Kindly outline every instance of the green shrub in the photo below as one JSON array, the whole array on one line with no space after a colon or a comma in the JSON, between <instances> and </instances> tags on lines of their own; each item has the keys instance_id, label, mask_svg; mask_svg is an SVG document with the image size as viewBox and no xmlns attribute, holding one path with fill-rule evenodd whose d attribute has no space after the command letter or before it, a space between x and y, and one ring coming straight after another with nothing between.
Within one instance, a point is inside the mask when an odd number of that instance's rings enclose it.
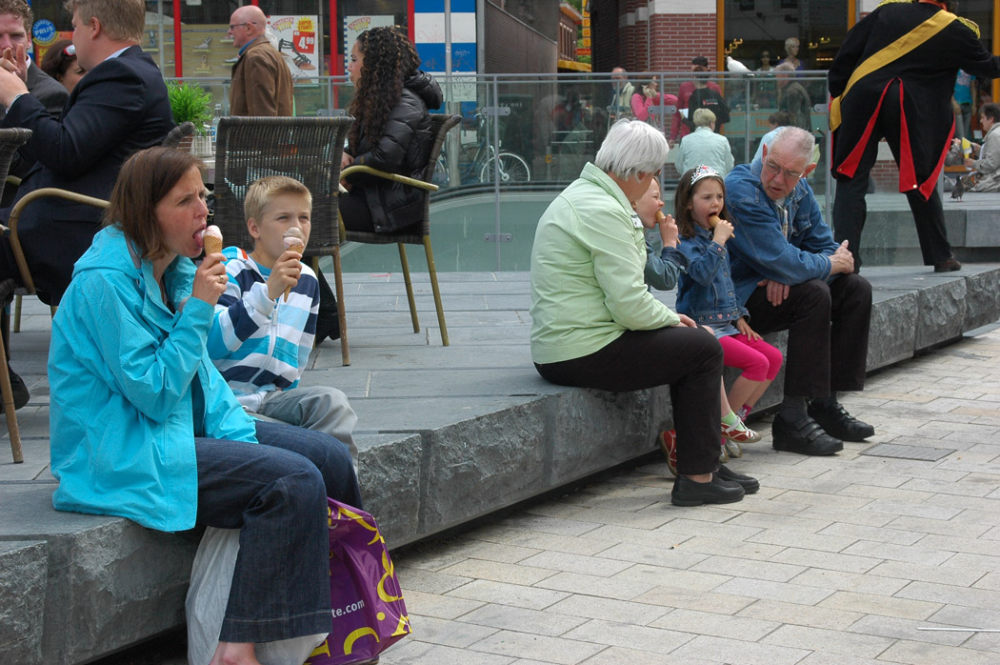
<instances>
[{"instance_id":1,"label":"green shrub","mask_svg":"<svg viewBox=\"0 0 1000 665\"><path fill-rule=\"evenodd\" d=\"M174 122L178 124L188 121L193 123L198 134L205 134L205 128L212 120L212 96L196 84L181 83L171 81L167 83L169 101L171 106Z\"/></svg>"}]
</instances>

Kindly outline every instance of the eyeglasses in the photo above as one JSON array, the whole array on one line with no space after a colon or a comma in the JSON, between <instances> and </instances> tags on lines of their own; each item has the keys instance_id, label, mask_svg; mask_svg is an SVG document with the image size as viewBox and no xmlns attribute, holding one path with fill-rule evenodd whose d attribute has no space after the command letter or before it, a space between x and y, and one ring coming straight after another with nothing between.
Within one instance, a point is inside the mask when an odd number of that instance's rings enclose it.
<instances>
[{"instance_id":1,"label":"eyeglasses","mask_svg":"<svg viewBox=\"0 0 1000 665\"><path fill-rule=\"evenodd\" d=\"M76 57L76 50L75 45L71 43L65 47L62 51L63 55L70 57Z\"/></svg>"},{"instance_id":2,"label":"eyeglasses","mask_svg":"<svg viewBox=\"0 0 1000 665\"><path fill-rule=\"evenodd\" d=\"M772 160L768 159L763 162L768 172L773 176L775 176L782 173L786 179L797 180L803 176L803 172L797 172L786 169L775 163Z\"/></svg>"},{"instance_id":3,"label":"eyeglasses","mask_svg":"<svg viewBox=\"0 0 1000 665\"><path fill-rule=\"evenodd\" d=\"M240 27L252 25L254 24L250 22L243 22L245 23L234 24L230 24L229 26L229 30L232 31L239 27Z\"/></svg>"}]
</instances>

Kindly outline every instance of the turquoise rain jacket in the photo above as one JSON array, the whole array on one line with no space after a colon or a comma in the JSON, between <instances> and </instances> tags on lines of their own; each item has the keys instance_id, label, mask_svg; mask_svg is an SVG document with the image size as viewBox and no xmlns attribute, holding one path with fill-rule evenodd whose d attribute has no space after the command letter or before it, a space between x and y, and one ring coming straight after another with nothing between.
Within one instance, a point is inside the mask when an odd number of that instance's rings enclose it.
<instances>
[{"instance_id":1,"label":"turquoise rain jacket","mask_svg":"<svg viewBox=\"0 0 1000 665\"><path fill-rule=\"evenodd\" d=\"M199 436L256 443L254 422L246 415L206 353L206 341L213 320L213 306L196 298L185 299L191 291L196 266L188 258L178 257L166 270L163 283L172 303L183 303L175 315L163 303L150 261L141 259L119 229L111 227L98 232L89 250L75 264L73 278L54 319L48 366L50 388L51 470L60 483L53 496L53 506L60 510L123 516L150 528L165 531L187 530L195 525L198 487L194 437Z\"/></svg>"}]
</instances>

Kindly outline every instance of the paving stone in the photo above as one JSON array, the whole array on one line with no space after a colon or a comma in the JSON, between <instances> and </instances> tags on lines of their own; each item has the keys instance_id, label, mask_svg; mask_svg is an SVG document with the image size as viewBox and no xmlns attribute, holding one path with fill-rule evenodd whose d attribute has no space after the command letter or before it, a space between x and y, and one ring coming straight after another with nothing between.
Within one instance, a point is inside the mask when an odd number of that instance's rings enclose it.
<instances>
[{"instance_id":1,"label":"paving stone","mask_svg":"<svg viewBox=\"0 0 1000 665\"><path fill-rule=\"evenodd\" d=\"M962 565L955 565L949 560L945 565L939 566L921 565L896 561L888 561L880 564L871 570L868 574L901 579L905 581L916 580L952 586L965 587L970 586L980 579L990 569L976 566Z\"/></svg>"},{"instance_id":2,"label":"paving stone","mask_svg":"<svg viewBox=\"0 0 1000 665\"><path fill-rule=\"evenodd\" d=\"M565 615L552 611L544 611L494 604L487 604L463 616L460 621L488 627L545 636L557 637L566 633L585 622L583 618Z\"/></svg>"},{"instance_id":3,"label":"paving stone","mask_svg":"<svg viewBox=\"0 0 1000 665\"><path fill-rule=\"evenodd\" d=\"M836 609L860 612L871 615L909 619L925 619L941 608L941 604L930 602L897 598L879 594L839 591L820 602L821 606Z\"/></svg>"},{"instance_id":4,"label":"paving stone","mask_svg":"<svg viewBox=\"0 0 1000 665\"><path fill-rule=\"evenodd\" d=\"M641 581L631 581L618 576L608 578L576 573L559 573L536 583L535 587L560 591L579 595L592 596L622 600L631 600L655 587L654 583Z\"/></svg>"},{"instance_id":5,"label":"paving stone","mask_svg":"<svg viewBox=\"0 0 1000 665\"><path fill-rule=\"evenodd\" d=\"M569 596L568 593L532 586L507 583L481 579L476 579L447 593L448 598L462 598L500 604L514 607L538 610L544 609ZM552 577L539 581L539 585L545 585Z\"/></svg>"},{"instance_id":6,"label":"paving stone","mask_svg":"<svg viewBox=\"0 0 1000 665\"><path fill-rule=\"evenodd\" d=\"M913 581L895 595L906 598L974 607L985 609L993 609L1000 606L1000 592L986 590L965 588L925 582Z\"/></svg>"},{"instance_id":7,"label":"paving stone","mask_svg":"<svg viewBox=\"0 0 1000 665\"><path fill-rule=\"evenodd\" d=\"M650 623L650 626L701 635L710 635L756 642L779 627L781 623L742 616L721 616L716 614L685 609L676 609L668 614Z\"/></svg>"},{"instance_id":8,"label":"paving stone","mask_svg":"<svg viewBox=\"0 0 1000 665\"><path fill-rule=\"evenodd\" d=\"M468 559L441 570L442 573L466 578L475 578L520 585L530 585L554 574L553 570L527 566L471 559Z\"/></svg>"},{"instance_id":9,"label":"paving stone","mask_svg":"<svg viewBox=\"0 0 1000 665\"><path fill-rule=\"evenodd\" d=\"M657 653L649 651L642 651L620 647L611 647L601 652L595 656L585 661L580 665L619 665L626 663L633 665L715 665L710 661L699 659L690 659L689 657L679 658L671 654Z\"/></svg>"},{"instance_id":10,"label":"paving stone","mask_svg":"<svg viewBox=\"0 0 1000 665\"><path fill-rule=\"evenodd\" d=\"M485 601L468 600L463 598L446 595L428 593L408 588L405 593L405 600L407 609L411 616L419 616L443 619L455 619L483 605Z\"/></svg>"},{"instance_id":11,"label":"paving stone","mask_svg":"<svg viewBox=\"0 0 1000 665\"><path fill-rule=\"evenodd\" d=\"M754 598L761 598L808 605L813 605L819 602L832 593L832 591L796 584L739 578L728 581L716 588L717 592L725 594L745 595Z\"/></svg>"},{"instance_id":12,"label":"paving stone","mask_svg":"<svg viewBox=\"0 0 1000 665\"><path fill-rule=\"evenodd\" d=\"M912 640L952 646L960 646L968 640L970 634L961 632L930 630L920 630L924 628L951 628L923 620L919 620L893 616L888 616L880 614L865 616L849 628L851 632L880 636L892 639Z\"/></svg>"},{"instance_id":13,"label":"paving stone","mask_svg":"<svg viewBox=\"0 0 1000 665\"><path fill-rule=\"evenodd\" d=\"M666 608L641 602L625 601L587 596L572 596L551 606L552 611L575 616L612 621L621 621L633 624L647 625L666 613Z\"/></svg>"},{"instance_id":14,"label":"paving stone","mask_svg":"<svg viewBox=\"0 0 1000 665\"><path fill-rule=\"evenodd\" d=\"M690 640L692 636L670 628L665 629L652 626L645 626L619 622L594 619L588 621L565 634L566 638L647 652L666 654Z\"/></svg>"},{"instance_id":15,"label":"paving stone","mask_svg":"<svg viewBox=\"0 0 1000 665\"><path fill-rule=\"evenodd\" d=\"M737 663L741 665L793 665L810 653L809 649L794 648L708 636L699 636L675 650L672 654L680 658L704 659L714 663Z\"/></svg>"},{"instance_id":16,"label":"paving stone","mask_svg":"<svg viewBox=\"0 0 1000 665\"><path fill-rule=\"evenodd\" d=\"M893 640L875 636L854 634L805 626L783 625L762 639L762 643L782 646L873 658L879 655L892 644Z\"/></svg>"},{"instance_id":17,"label":"paving stone","mask_svg":"<svg viewBox=\"0 0 1000 665\"><path fill-rule=\"evenodd\" d=\"M736 556L713 556L691 567L693 571L718 572L731 576L738 577L783 582L787 582L805 570L803 567L770 561L745 560ZM735 548L734 554L739 554L739 548Z\"/></svg>"},{"instance_id":18,"label":"paving stone","mask_svg":"<svg viewBox=\"0 0 1000 665\"><path fill-rule=\"evenodd\" d=\"M738 615L766 620L778 623L836 630L845 630L863 616L859 613L816 606L812 607L794 603L761 599L754 602L740 611Z\"/></svg>"},{"instance_id":19,"label":"paving stone","mask_svg":"<svg viewBox=\"0 0 1000 665\"><path fill-rule=\"evenodd\" d=\"M887 596L891 596L905 585L907 581L889 577L881 577L874 574L870 571L861 574L840 571L826 570L818 568L810 568L797 576L791 581L800 584L844 591L855 591Z\"/></svg>"},{"instance_id":20,"label":"paving stone","mask_svg":"<svg viewBox=\"0 0 1000 665\"><path fill-rule=\"evenodd\" d=\"M633 601L655 605L660 605L666 608L681 608L707 612L723 615L733 615L754 602L753 598L731 594L692 590L678 587L660 586L652 589L634 598Z\"/></svg>"},{"instance_id":21,"label":"paving stone","mask_svg":"<svg viewBox=\"0 0 1000 665\"><path fill-rule=\"evenodd\" d=\"M880 655L880 659L892 663L905 663L915 665L996 665L996 652L979 651L959 647L929 644L925 642L898 640Z\"/></svg>"},{"instance_id":22,"label":"paving stone","mask_svg":"<svg viewBox=\"0 0 1000 665\"><path fill-rule=\"evenodd\" d=\"M590 657L603 650L602 646L579 641L507 631L499 631L473 645L472 651L508 656L528 657L546 662L568 665L573 665ZM478 660L479 656L470 656Z\"/></svg>"},{"instance_id":23,"label":"paving stone","mask_svg":"<svg viewBox=\"0 0 1000 665\"><path fill-rule=\"evenodd\" d=\"M412 641L404 645L396 645L381 655L380 665L426 665L430 663L437 665L469 665L471 661L469 650L435 645L417 641ZM510 665L515 660L508 656L496 655L485 653L477 653L473 656L477 665Z\"/></svg>"},{"instance_id":24,"label":"paving stone","mask_svg":"<svg viewBox=\"0 0 1000 665\"><path fill-rule=\"evenodd\" d=\"M475 624L464 620L452 621L425 616L411 616L413 635L418 636L421 641L437 645L461 648L465 648L496 632L495 628Z\"/></svg>"}]
</instances>

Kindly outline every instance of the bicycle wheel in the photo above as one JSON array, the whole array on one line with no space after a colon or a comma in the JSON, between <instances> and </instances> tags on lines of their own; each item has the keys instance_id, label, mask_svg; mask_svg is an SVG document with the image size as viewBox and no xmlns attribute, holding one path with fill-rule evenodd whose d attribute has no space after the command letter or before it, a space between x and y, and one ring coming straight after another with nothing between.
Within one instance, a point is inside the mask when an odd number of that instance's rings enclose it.
<instances>
[{"instance_id":1,"label":"bicycle wheel","mask_svg":"<svg viewBox=\"0 0 1000 665\"><path fill-rule=\"evenodd\" d=\"M501 184L513 182L530 182L530 170L525 160L516 154L501 151L496 159L499 166L499 180ZM480 181L484 183L493 182L494 171L495 167L493 159L486 161L480 172Z\"/></svg>"},{"instance_id":2,"label":"bicycle wheel","mask_svg":"<svg viewBox=\"0 0 1000 665\"><path fill-rule=\"evenodd\" d=\"M443 156L440 156L436 162L431 181L440 187L444 187L448 185L450 181L447 165Z\"/></svg>"}]
</instances>

